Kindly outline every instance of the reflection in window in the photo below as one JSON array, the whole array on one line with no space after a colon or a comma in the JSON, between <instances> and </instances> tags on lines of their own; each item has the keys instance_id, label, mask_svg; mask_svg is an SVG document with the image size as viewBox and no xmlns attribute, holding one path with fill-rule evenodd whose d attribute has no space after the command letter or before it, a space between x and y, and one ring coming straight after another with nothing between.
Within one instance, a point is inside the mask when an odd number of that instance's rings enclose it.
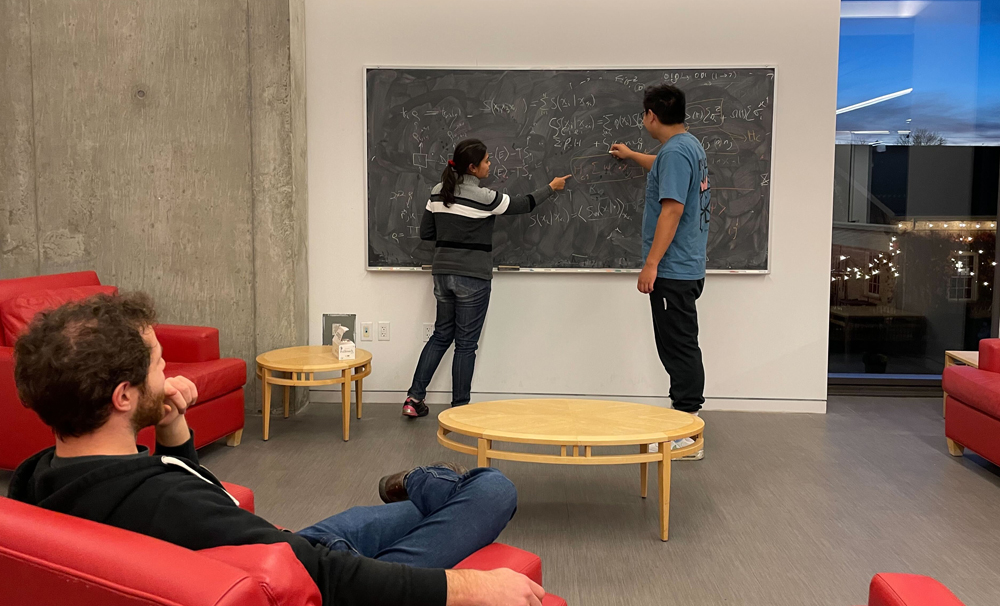
<instances>
[{"instance_id":1,"label":"reflection in window","mask_svg":"<svg viewBox=\"0 0 1000 606\"><path fill-rule=\"evenodd\" d=\"M952 258L955 267L954 274L950 279L948 296L950 301L971 301L976 299L976 254L969 252L956 252Z\"/></svg>"}]
</instances>

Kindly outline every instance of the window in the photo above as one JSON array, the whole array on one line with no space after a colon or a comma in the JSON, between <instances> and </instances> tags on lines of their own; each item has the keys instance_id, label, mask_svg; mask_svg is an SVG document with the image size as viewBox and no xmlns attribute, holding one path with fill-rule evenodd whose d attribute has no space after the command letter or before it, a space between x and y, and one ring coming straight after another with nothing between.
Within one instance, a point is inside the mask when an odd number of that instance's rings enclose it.
<instances>
[{"instance_id":1,"label":"window","mask_svg":"<svg viewBox=\"0 0 1000 606\"><path fill-rule=\"evenodd\" d=\"M841 9L840 55L837 100L832 259L831 263L829 373L840 385L873 374L911 380L941 376L945 350L976 350L981 339L996 336L1000 313L995 303L997 214L1000 191L1000 72L1000 0L924 0L917 2L842 0Z\"/></svg>"},{"instance_id":2,"label":"window","mask_svg":"<svg viewBox=\"0 0 1000 606\"><path fill-rule=\"evenodd\" d=\"M876 299L880 299L880 274L877 269L871 276L868 280L868 284L867 284L869 296Z\"/></svg>"},{"instance_id":3,"label":"window","mask_svg":"<svg viewBox=\"0 0 1000 606\"><path fill-rule=\"evenodd\" d=\"M957 252L951 259L954 266L954 274L949 278L948 297L950 301L971 301L976 299L976 291L977 257L976 253Z\"/></svg>"}]
</instances>

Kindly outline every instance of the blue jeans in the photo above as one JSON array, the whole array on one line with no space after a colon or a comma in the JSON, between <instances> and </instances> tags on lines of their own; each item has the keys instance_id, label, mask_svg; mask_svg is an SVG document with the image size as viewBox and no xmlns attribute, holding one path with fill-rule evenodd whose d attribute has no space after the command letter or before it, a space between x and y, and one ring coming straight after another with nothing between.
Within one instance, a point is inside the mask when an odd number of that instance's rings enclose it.
<instances>
[{"instance_id":1,"label":"blue jeans","mask_svg":"<svg viewBox=\"0 0 1000 606\"><path fill-rule=\"evenodd\" d=\"M298 532L313 544L322 544L332 550L344 551L369 558L427 568L451 568L476 551L494 542L515 512L517 497L513 484L500 472L491 468L477 468L462 476L444 467L422 467L411 472L405 481L410 500L391 504L352 508Z\"/></svg>"},{"instance_id":2,"label":"blue jeans","mask_svg":"<svg viewBox=\"0 0 1000 606\"><path fill-rule=\"evenodd\" d=\"M434 294L437 301L437 316L433 334L422 350L408 395L415 400L424 400L428 386L441 360L454 340L455 346L452 374L453 406L468 404L471 398L471 387L479 339L481 335L487 312L491 291L491 280L453 275L434 275Z\"/></svg>"}]
</instances>

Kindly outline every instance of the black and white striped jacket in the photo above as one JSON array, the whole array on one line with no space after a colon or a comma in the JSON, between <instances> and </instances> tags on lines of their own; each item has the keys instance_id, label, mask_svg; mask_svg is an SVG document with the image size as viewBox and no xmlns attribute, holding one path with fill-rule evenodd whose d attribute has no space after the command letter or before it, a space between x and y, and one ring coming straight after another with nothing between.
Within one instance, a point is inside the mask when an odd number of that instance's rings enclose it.
<instances>
[{"instance_id":1,"label":"black and white striped jacket","mask_svg":"<svg viewBox=\"0 0 1000 606\"><path fill-rule=\"evenodd\" d=\"M423 240L434 241L436 247L433 264L433 275L458 275L490 280L492 276L493 261L492 256L493 231L496 217L500 215L522 214L530 212L555 193L548 185L530 194L512 197L480 186L479 178L465 174L460 180L455 190L455 203L449 207L445 205L440 194L442 187L440 183L434 187L421 221L420 235Z\"/></svg>"}]
</instances>

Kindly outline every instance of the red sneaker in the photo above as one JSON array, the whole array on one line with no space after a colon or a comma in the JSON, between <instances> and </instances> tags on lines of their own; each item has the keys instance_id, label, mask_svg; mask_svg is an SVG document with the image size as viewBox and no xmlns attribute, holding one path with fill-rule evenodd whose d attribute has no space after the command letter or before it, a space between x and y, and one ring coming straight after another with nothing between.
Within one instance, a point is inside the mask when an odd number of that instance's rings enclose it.
<instances>
[{"instance_id":1,"label":"red sneaker","mask_svg":"<svg viewBox=\"0 0 1000 606\"><path fill-rule=\"evenodd\" d=\"M429 413L429 409L422 399L419 401L409 397L407 397L402 410L402 415L408 417L413 418L426 417Z\"/></svg>"}]
</instances>

